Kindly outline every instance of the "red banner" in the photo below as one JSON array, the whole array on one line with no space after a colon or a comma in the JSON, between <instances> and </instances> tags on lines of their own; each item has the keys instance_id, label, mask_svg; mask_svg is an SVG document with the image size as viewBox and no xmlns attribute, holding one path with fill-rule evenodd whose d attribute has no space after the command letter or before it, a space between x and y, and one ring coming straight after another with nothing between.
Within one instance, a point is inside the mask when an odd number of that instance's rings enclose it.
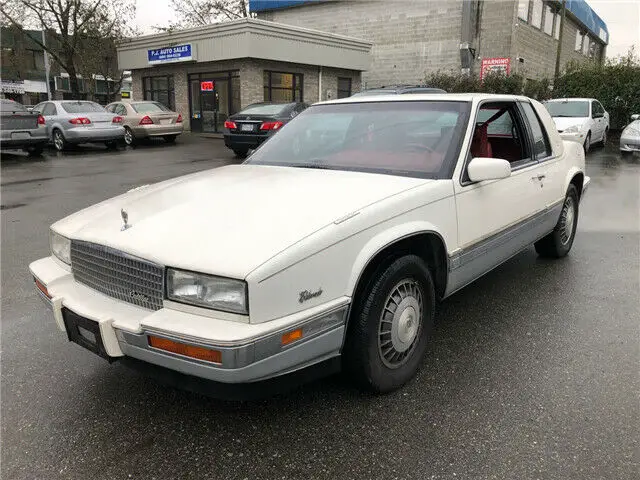
<instances>
[{"instance_id":1,"label":"red banner","mask_svg":"<svg viewBox=\"0 0 640 480\"><path fill-rule=\"evenodd\" d=\"M492 58L483 58L481 64L480 77L481 81L487 74L497 73L505 75L510 75L510 63L511 59L503 57L496 57Z\"/></svg>"}]
</instances>

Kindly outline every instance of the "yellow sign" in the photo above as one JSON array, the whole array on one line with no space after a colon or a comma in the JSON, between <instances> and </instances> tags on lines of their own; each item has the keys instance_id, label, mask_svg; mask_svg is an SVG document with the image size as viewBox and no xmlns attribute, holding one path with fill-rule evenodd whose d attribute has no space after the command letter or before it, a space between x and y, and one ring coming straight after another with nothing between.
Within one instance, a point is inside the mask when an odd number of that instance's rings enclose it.
<instances>
[{"instance_id":1,"label":"yellow sign","mask_svg":"<svg viewBox=\"0 0 640 480\"><path fill-rule=\"evenodd\" d=\"M131 98L131 92L127 91L122 91L121 94L121 98Z\"/></svg>"}]
</instances>

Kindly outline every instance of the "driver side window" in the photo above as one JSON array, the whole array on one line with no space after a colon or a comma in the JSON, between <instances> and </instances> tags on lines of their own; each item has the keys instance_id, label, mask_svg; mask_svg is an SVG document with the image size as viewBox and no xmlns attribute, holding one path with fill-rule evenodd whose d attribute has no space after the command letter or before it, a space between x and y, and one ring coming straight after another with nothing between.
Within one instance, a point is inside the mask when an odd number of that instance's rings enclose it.
<instances>
[{"instance_id":1,"label":"driver side window","mask_svg":"<svg viewBox=\"0 0 640 480\"><path fill-rule=\"evenodd\" d=\"M499 158L509 161L513 169L531 160L528 143L524 134L525 130L516 106L514 102L497 102L495 103L486 103L481 106L476 117L474 134L471 146L471 157L480 157Z\"/></svg>"}]
</instances>

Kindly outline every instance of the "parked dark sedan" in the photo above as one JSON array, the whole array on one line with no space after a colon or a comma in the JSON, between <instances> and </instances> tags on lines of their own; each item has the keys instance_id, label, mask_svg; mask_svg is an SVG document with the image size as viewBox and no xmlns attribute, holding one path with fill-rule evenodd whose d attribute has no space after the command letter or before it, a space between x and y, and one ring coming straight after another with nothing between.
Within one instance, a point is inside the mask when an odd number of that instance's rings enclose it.
<instances>
[{"instance_id":1,"label":"parked dark sedan","mask_svg":"<svg viewBox=\"0 0 640 480\"><path fill-rule=\"evenodd\" d=\"M236 155L245 156L249 149L254 149L279 130L287 122L306 109L309 105L301 102L285 103L271 103L266 102L252 104L227 119L224 124L225 129L224 140L227 147L233 150Z\"/></svg>"}]
</instances>

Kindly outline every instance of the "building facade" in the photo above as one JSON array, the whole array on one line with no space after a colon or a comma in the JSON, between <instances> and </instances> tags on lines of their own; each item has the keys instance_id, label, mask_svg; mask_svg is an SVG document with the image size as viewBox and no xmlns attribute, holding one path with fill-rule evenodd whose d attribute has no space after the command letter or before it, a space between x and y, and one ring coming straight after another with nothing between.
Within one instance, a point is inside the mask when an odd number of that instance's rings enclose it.
<instances>
[{"instance_id":1,"label":"building facade","mask_svg":"<svg viewBox=\"0 0 640 480\"><path fill-rule=\"evenodd\" d=\"M416 84L424 81L426 75L438 71L455 71L479 76L483 71L498 68L534 79L553 77L560 29L561 1L552 0L325 0L250 0L250 9L261 19L351 36L373 42L371 68L363 74L363 84L368 87L402 83ZM562 40L561 65L563 69L572 61L603 61L608 40L607 27L584 0L567 0Z\"/></svg>"},{"instance_id":2,"label":"building facade","mask_svg":"<svg viewBox=\"0 0 640 480\"><path fill-rule=\"evenodd\" d=\"M326 99L347 96L360 89L361 72L369 67L371 43L349 37L253 19L242 19L234 21L174 32L127 39L118 45L118 61L120 68L132 71L132 99L157 100L182 114L187 128L197 132L215 133L223 131L224 120L251 103L267 101L282 102L300 101L311 103Z\"/></svg>"},{"instance_id":3,"label":"building facade","mask_svg":"<svg viewBox=\"0 0 640 480\"><path fill-rule=\"evenodd\" d=\"M0 97L14 100L25 105L34 105L48 99L46 67L46 62L49 61L49 90L52 99L72 99L69 77L55 62L51 62L34 38L41 42L43 41L43 32L39 30L28 30L23 34L19 30L9 27L2 27L0 34L2 39L0 71ZM81 99L90 100L103 104L113 101L118 93L117 82L98 74L91 74L84 76L79 76L80 94ZM56 40L48 33L44 39L46 45L51 45ZM125 92L129 86L130 81L126 78L120 84Z\"/></svg>"}]
</instances>

